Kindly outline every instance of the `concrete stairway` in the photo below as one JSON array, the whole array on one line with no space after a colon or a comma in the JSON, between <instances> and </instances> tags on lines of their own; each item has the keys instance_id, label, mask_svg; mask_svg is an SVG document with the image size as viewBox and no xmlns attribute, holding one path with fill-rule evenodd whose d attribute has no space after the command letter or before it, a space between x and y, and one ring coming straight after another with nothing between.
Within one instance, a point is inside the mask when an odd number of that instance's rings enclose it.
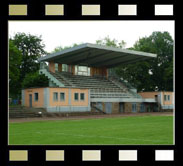
<instances>
[{"instance_id":1,"label":"concrete stairway","mask_svg":"<svg viewBox=\"0 0 183 166\"><path fill-rule=\"evenodd\" d=\"M54 72L56 73L50 72L53 76L63 84L64 84L65 87L73 87L73 84L66 79L65 77L60 74L58 73L60 72Z\"/></svg>"},{"instance_id":2,"label":"concrete stairway","mask_svg":"<svg viewBox=\"0 0 183 166\"><path fill-rule=\"evenodd\" d=\"M49 80L53 82L56 86L61 87L65 87L63 83L56 77L52 74L55 74L50 72L46 69L40 69L39 72L40 74L44 74L47 78L48 77Z\"/></svg>"},{"instance_id":3,"label":"concrete stairway","mask_svg":"<svg viewBox=\"0 0 183 166\"><path fill-rule=\"evenodd\" d=\"M29 118L38 117L42 117L45 112L46 114L46 110L42 108L33 108L18 106L14 106L16 107L9 107L9 118Z\"/></svg>"},{"instance_id":4,"label":"concrete stairway","mask_svg":"<svg viewBox=\"0 0 183 166\"><path fill-rule=\"evenodd\" d=\"M102 114L106 114L106 112L105 112L96 106L97 105L92 104L91 107L92 110L95 110L95 112L97 112ZM94 111L91 111L93 112L94 112Z\"/></svg>"}]
</instances>

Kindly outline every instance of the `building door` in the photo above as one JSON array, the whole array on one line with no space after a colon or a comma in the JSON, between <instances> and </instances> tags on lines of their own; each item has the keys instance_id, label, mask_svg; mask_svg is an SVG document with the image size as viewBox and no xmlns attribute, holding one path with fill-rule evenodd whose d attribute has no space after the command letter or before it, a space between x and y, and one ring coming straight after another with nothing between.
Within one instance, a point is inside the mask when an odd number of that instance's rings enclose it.
<instances>
[{"instance_id":1,"label":"building door","mask_svg":"<svg viewBox=\"0 0 183 166\"><path fill-rule=\"evenodd\" d=\"M132 103L132 112L135 112L133 113L137 112L136 103Z\"/></svg>"},{"instance_id":2,"label":"building door","mask_svg":"<svg viewBox=\"0 0 183 166\"><path fill-rule=\"evenodd\" d=\"M158 102L158 95L155 95L155 101Z\"/></svg>"},{"instance_id":3,"label":"building door","mask_svg":"<svg viewBox=\"0 0 183 166\"><path fill-rule=\"evenodd\" d=\"M123 103L119 103L119 112L122 113L124 112L124 104Z\"/></svg>"},{"instance_id":4,"label":"building door","mask_svg":"<svg viewBox=\"0 0 183 166\"><path fill-rule=\"evenodd\" d=\"M32 94L29 94L29 107L32 107Z\"/></svg>"},{"instance_id":5,"label":"building door","mask_svg":"<svg viewBox=\"0 0 183 166\"><path fill-rule=\"evenodd\" d=\"M140 110L140 112L145 112L145 107L143 103L141 103Z\"/></svg>"},{"instance_id":6,"label":"building door","mask_svg":"<svg viewBox=\"0 0 183 166\"><path fill-rule=\"evenodd\" d=\"M107 114L111 114L112 112L112 103L108 102L106 103L105 104L106 112Z\"/></svg>"}]
</instances>

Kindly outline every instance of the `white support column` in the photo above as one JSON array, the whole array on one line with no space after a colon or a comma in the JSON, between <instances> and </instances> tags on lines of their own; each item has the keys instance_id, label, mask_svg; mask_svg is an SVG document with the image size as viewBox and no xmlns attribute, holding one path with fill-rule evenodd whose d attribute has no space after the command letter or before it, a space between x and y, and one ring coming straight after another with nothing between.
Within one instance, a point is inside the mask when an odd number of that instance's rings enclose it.
<instances>
[{"instance_id":1,"label":"white support column","mask_svg":"<svg viewBox=\"0 0 183 166\"><path fill-rule=\"evenodd\" d=\"M173 91L172 96L172 103L174 109L175 107L174 108L175 105L175 93Z\"/></svg>"},{"instance_id":2,"label":"white support column","mask_svg":"<svg viewBox=\"0 0 183 166\"><path fill-rule=\"evenodd\" d=\"M25 90L22 90L21 93L22 104L20 105L25 106Z\"/></svg>"},{"instance_id":3,"label":"white support column","mask_svg":"<svg viewBox=\"0 0 183 166\"><path fill-rule=\"evenodd\" d=\"M160 92L161 96L161 106L163 106L163 92Z\"/></svg>"},{"instance_id":4,"label":"white support column","mask_svg":"<svg viewBox=\"0 0 183 166\"><path fill-rule=\"evenodd\" d=\"M49 101L50 99L49 88L44 88L44 94L43 92L44 96L44 107L47 108L50 106L50 102Z\"/></svg>"}]
</instances>

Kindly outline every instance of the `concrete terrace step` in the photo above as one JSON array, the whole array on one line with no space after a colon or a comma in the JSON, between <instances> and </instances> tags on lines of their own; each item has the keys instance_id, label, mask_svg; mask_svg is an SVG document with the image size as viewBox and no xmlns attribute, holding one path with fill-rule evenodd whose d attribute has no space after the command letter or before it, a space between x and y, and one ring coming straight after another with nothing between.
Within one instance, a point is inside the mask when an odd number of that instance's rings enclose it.
<instances>
[{"instance_id":1,"label":"concrete terrace step","mask_svg":"<svg viewBox=\"0 0 183 166\"><path fill-rule=\"evenodd\" d=\"M104 77L100 76L88 76L78 75L74 75L68 72L55 72L57 73L52 73L54 77L56 77L60 82L64 84L64 86L69 88L70 87L82 88L86 88L91 90L91 97L104 97L102 96L121 97L126 96L131 97L135 97L135 94L132 94L128 88L121 82L120 82L116 79L108 79ZM119 95L105 95L101 93L105 93L123 93ZM92 94L94 93L99 93L101 94Z\"/></svg>"},{"instance_id":2,"label":"concrete terrace step","mask_svg":"<svg viewBox=\"0 0 183 166\"><path fill-rule=\"evenodd\" d=\"M29 112L41 112L39 111L44 112L45 112L47 111L43 108L37 108L29 107L17 106L13 107L15 106L11 106L10 108L9 106L9 112L12 111L17 111L17 112L21 111L22 113L22 111Z\"/></svg>"},{"instance_id":3,"label":"concrete terrace step","mask_svg":"<svg viewBox=\"0 0 183 166\"><path fill-rule=\"evenodd\" d=\"M46 110L43 108L32 108L19 106L17 107L9 107L9 118L22 118L37 117L41 117L45 112L46 114Z\"/></svg>"},{"instance_id":4,"label":"concrete terrace step","mask_svg":"<svg viewBox=\"0 0 183 166\"><path fill-rule=\"evenodd\" d=\"M28 112L22 111L24 112L20 111L10 111L9 114L9 118L23 118L36 117L40 117L43 115L35 112Z\"/></svg>"},{"instance_id":5,"label":"concrete terrace step","mask_svg":"<svg viewBox=\"0 0 183 166\"><path fill-rule=\"evenodd\" d=\"M97 84L92 85L88 84L75 84L78 86L85 87L89 87L90 89L93 87L97 87L95 88L99 87L103 88L106 87L104 88L115 89L119 89L117 90L121 89L114 86L100 85L101 84L95 85ZM91 88L90 88L90 87L91 87Z\"/></svg>"}]
</instances>

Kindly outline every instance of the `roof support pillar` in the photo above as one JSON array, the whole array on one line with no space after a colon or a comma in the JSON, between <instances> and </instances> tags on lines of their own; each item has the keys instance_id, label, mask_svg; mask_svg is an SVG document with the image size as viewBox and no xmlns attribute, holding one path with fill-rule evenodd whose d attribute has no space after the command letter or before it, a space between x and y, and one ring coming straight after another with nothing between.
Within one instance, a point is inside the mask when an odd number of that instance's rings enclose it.
<instances>
[{"instance_id":1,"label":"roof support pillar","mask_svg":"<svg viewBox=\"0 0 183 166\"><path fill-rule=\"evenodd\" d=\"M62 72L62 64L59 64L58 62L58 72Z\"/></svg>"},{"instance_id":2,"label":"roof support pillar","mask_svg":"<svg viewBox=\"0 0 183 166\"><path fill-rule=\"evenodd\" d=\"M51 71L51 72L55 73L55 63L52 61L50 61L49 64L49 71Z\"/></svg>"},{"instance_id":3,"label":"roof support pillar","mask_svg":"<svg viewBox=\"0 0 183 166\"><path fill-rule=\"evenodd\" d=\"M75 75L75 65L72 65L72 74Z\"/></svg>"}]
</instances>

